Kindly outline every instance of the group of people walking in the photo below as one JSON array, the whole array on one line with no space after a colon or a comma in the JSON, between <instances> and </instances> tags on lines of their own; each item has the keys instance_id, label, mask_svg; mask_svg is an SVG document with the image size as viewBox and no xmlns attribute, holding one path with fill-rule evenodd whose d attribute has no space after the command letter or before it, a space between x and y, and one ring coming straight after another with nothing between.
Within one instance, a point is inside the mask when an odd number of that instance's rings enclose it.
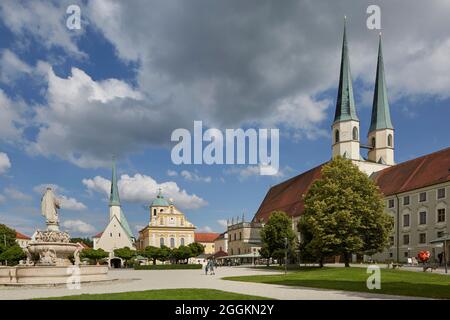
<instances>
[{"instance_id":1,"label":"group of people walking","mask_svg":"<svg viewBox=\"0 0 450 320\"><path fill-rule=\"evenodd\" d=\"M210 261L209 259L205 266L205 275L208 275L208 271L210 275L215 275L215 270L214 272L215 266L215 264L213 260L211 259Z\"/></svg>"}]
</instances>

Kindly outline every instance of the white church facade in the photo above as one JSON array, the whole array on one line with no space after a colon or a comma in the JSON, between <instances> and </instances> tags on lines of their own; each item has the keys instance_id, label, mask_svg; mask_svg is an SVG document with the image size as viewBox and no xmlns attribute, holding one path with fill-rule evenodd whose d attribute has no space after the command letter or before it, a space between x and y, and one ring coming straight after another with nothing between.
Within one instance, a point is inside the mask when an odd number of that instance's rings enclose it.
<instances>
[{"instance_id":1,"label":"white church facade","mask_svg":"<svg viewBox=\"0 0 450 320\"><path fill-rule=\"evenodd\" d=\"M121 259L114 256L114 250L117 249L126 247L135 250L135 239L124 214L121 206L117 182L116 168L115 163L113 163L112 172L111 187L109 203L109 221L103 232L100 233L93 237L93 243L94 249L102 249L109 253L108 264L117 267L122 263Z\"/></svg>"}]
</instances>

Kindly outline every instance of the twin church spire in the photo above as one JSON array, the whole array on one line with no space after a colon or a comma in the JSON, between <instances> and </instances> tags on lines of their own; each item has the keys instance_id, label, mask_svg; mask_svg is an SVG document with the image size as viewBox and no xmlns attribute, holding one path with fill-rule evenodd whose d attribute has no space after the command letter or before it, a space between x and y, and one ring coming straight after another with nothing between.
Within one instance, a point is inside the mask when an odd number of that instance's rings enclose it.
<instances>
[{"instance_id":1,"label":"twin church spire","mask_svg":"<svg viewBox=\"0 0 450 320\"><path fill-rule=\"evenodd\" d=\"M373 101L371 121L368 136L370 142L366 145L360 143L359 130L359 119L357 115L354 98L349 58L349 53L347 40L346 21L344 27L338 93L334 121L332 126L333 138L333 157L340 156L357 161L365 161L360 154L360 147L369 149L368 156L368 161L386 165L394 165L393 126L391 120L385 79L381 39L381 33L379 39L378 58Z\"/></svg>"}]
</instances>

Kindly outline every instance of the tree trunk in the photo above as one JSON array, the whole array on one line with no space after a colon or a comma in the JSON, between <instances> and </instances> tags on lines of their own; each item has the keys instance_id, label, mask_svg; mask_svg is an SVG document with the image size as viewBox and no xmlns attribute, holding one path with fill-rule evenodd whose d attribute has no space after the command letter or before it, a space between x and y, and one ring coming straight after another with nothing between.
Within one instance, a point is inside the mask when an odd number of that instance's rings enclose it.
<instances>
[{"instance_id":1,"label":"tree trunk","mask_svg":"<svg viewBox=\"0 0 450 320\"><path fill-rule=\"evenodd\" d=\"M323 268L324 264L323 262L323 258L321 257L319 260L319 267L322 268Z\"/></svg>"},{"instance_id":2,"label":"tree trunk","mask_svg":"<svg viewBox=\"0 0 450 320\"><path fill-rule=\"evenodd\" d=\"M349 261L350 262L349 256L351 256L347 253L344 253L344 257L345 267L350 267Z\"/></svg>"}]
</instances>

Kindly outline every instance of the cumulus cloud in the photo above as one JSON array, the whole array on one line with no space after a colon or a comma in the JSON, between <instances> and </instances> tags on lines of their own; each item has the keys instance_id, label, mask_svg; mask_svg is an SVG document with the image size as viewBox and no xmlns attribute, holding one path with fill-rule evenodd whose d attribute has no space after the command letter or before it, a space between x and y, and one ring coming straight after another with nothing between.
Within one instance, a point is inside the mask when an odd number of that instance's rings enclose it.
<instances>
[{"instance_id":1,"label":"cumulus cloud","mask_svg":"<svg viewBox=\"0 0 450 320\"><path fill-rule=\"evenodd\" d=\"M171 132L176 128L191 128L194 120L203 120L206 127L235 128L251 124L260 127L285 126L297 138L316 138L328 133L330 120L326 118L327 111L332 107L338 78L343 16L348 15L348 35L353 78L362 82L362 104L369 104L375 76L378 33L365 28L367 7L372 1L330 0L312 5L307 1L284 1L281 5L270 0L231 1L135 1L131 2L95 0L87 3L83 15L90 28L110 42L120 60L137 65L133 86L116 78L93 80L91 75L74 67L67 78L57 76L50 67L45 78L48 86L45 96L46 102L36 110L37 138L26 147L30 153L63 158L81 167L107 166L112 153L120 157L151 145L168 146ZM391 101L404 97L423 95L450 98L450 63L447 58L450 47L450 36L447 31L450 3L436 0L424 1L408 1L407 11L403 2L386 2L381 6L386 76ZM77 56L83 55L78 46L79 33L66 30L62 13L69 2L20 2L6 1L0 5L2 20L26 49L27 39L32 38L48 49L59 48ZM20 135L19 118L0 92L0 111L7 116L0 119L0 138ZM10 51L3 51L3 60L27 73L30 67L22 62Z\"/></svg>"},{"instance_id":2,"label":"cumulus cloud","mask_svg":"<svg viewBox=\"0 0 450 320\"><path fill-rule=\"evenodd\" d=\"M156 196L160 187L166 198L172 198L176 206L186 209L196 209L207 205L207 202L203 199L194 194L188 194L186 190L180 188L176 183L171 181L159 183L151 177L146 175L138 174L131 176L125 174L120 177L118 184L119 192L121 200L129 202L149 204ZM102 193L106 196L109 196L111 183L110 180L97 176L91 179L83 179L82 182L87 188L88 192L95 192Z\"/></svg>"},{"instance_id":3,"label":"cumulus cloud","mask_svg":"<svg viewBox=\"0 0 450 320\"><path fill-rule=\"evenodd\" d=\"M95 232L95 228L91 225L81 220L65 220L61 225L69 231L84 234L92 234Z\"/></svg>"},{"instance_id":4,"label":"cumulus cloud","mask_svg":"<svg viewBox=\"0 0 450 320\"><path fill-rule=\"evenodd\" d=\"M9 158L7 154L2 152L0 152L0 174L2 174L6 172L10 167L11 169L11 163Z\"/></svg>"},{"instance_id":5,"label":"cumulus cloud","mask_svg":"<svg viewBox=\"0 0 450 320\"><path fill-rule=\"evenodd\" d=\"M171 177L177 176L178 174L178 172L174 170L167 170L167 175Z\"/></svg>"}]
</instances>

